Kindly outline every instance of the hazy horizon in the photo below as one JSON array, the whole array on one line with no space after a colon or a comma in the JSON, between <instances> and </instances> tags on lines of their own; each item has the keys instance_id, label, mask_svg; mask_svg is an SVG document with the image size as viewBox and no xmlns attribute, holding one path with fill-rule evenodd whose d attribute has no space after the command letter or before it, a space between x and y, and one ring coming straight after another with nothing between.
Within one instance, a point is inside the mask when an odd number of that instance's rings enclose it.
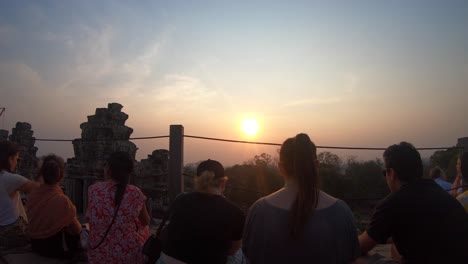
<instances>
[{"instance_id":1,"label":"hazy horizon","mask_svg":"<svg viewBox=\"0 0 468 264\"><path fill-rule=\"evenodd\" d=\"M403 141L411 142L417 147L453 147L459 138L468 136L468 119L465 115L468 103L468 2L460 0L448 1L237 1L140 1L133 3L122 1L88 1L69 2L47 1L13 1L0 3L0 106L7 110L0 120L1 128L11 131L17 121L31 123L35 138L75 139L81 136L80 124L98 108L106 108L108 103L117 102L124 106L122 111L129 115L126 125L134 129L133 137L168 135L170 124L182 124L187 135L229 139L279 143L301 132L307 133L317 145L335 146L384 147ZM278 147L215 142L185 138L185 164L213 157L228 165L240 163L264 152L274 155ZM68 158L73 155L71 142L36 142L40 155L52 152ZM156 149L168 149L168 139L134 141L138 147L137 160L144 158ZM247 118L257 119L259 132L250 137L241 130L241 122ZM381 157L382 151L352 151L338 154L343 156L354 155L366 159ZM427 157L433 152L425 151L421 154Z\"/></svg>"}]
</instances>

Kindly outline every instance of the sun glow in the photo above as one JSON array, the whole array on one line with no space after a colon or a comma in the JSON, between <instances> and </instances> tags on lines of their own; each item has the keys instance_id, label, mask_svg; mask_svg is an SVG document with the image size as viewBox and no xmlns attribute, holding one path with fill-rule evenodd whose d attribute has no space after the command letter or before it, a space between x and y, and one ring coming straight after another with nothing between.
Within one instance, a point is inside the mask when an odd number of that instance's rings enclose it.
<instances>
[{"instance_id":1,"label":"sun glow","mask_svg":"<svg viewBox=\"0 0 468 264\"><path fill-rule=\"evenodd\" d=\"M258 122L255 119L251 118L247 118L249 119L244 119L242 122L242 128L243 132L249 136L253 136L254 135L258 132L259 128Z\"/></svg>"}]
</instances>

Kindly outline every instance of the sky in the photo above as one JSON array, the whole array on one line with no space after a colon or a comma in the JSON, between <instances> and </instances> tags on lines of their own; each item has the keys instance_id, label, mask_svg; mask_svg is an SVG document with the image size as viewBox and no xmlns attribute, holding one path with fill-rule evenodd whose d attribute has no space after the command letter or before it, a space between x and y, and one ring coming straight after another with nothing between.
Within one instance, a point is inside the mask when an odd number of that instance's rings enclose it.
<instances>
[{"instance_id":1,"label":"sky","mask_svg":"<svg viewBox=\"0 0 468 264\"><path fill-rule=\"evenodd\" d=\"M134 129L132 137L168 135L170 124L183 124L185 135L279 143L301 132L307 133L317 145L338 146L383 147L406 140L418 147L443 147L455 145L459 137L468 137L468 1L445 1L222 1L19 1L0 2L0 106L7 109L0 119L0 127L10 131L18 121L31 123L36 138L75 139L81 136L80 124L87 121L86 117L109 103L116 102L123 105L122 111L129 115L126 125ZM219 160L227 165L241 163L263 152L275 155L278 147L225 143L186 138L184 144L184 163L210 158ZM71 142L36 142L39 155L54 153L70 158L74 156ZM144 158L154 150L168 147L168 139L133 141L138 145L137 159ZM240 128L244 118L256 118L260 128L255 136L247 136ZM336 152L343 156L353 155L367 159L381 156L382 151Z\"/></svg>"}]
</instances>

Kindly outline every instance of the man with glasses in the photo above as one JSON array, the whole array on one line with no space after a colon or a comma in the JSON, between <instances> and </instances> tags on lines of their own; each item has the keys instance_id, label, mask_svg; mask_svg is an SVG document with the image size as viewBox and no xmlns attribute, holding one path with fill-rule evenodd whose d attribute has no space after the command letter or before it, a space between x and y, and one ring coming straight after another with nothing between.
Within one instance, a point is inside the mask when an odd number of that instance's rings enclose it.
<instances>
[{"instance_id":1,"label":"man with glasses","mask_svg":"<svg viewBox=\"0 0 468 264\"><path fill-rule=\"evenodd\" d=\"M383 155L385 166L383 173L391 192L376 208L367 229L359 238L361 251L364 255L378 244L384 244L391 239L402 257L402 263L468 263L468 216L459 202L439 186L431 179L423 179L423 167L421 158L419 153L412 144L405 142L391 146L386 149Z\"/></svg>"}]
</instances>

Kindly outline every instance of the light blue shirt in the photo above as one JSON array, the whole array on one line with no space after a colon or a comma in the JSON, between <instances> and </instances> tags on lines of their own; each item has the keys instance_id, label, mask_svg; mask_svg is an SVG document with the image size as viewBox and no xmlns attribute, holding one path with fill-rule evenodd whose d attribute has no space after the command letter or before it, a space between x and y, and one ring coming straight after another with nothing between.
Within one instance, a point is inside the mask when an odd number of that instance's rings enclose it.
<instances>
[{"instance_id":1,"label":"light blue shirt","mask_svg":"<svg viewBox=\"0 0 468 264\"><path fill-rule=\"evenodd\" d=\"M434 179L435 182L445 190L448 191L452 188L452 185L448 182L445 181L440 178L438 178Z\"/></svg>"}]
</instances>

